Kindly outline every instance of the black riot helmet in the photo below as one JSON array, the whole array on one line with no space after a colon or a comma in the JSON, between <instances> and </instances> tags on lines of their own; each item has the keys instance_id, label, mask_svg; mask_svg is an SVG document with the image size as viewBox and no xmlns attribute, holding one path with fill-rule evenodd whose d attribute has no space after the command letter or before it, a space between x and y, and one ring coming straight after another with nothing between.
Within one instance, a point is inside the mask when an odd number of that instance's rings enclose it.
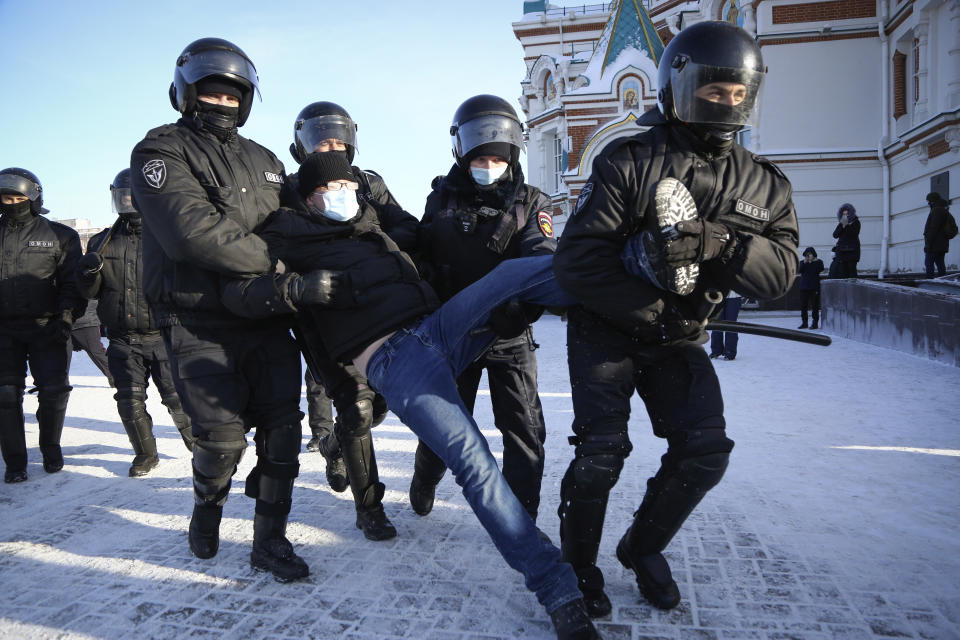
<instances>
[{"instance_id":1,"label":"black riot helmet","mask_svg":"<svg viewBox=\"0 0 960 640\"><path fill-rule=\"evenodd\" d=\"M760 49L752 36L744 30L729 23L720 21L707 21L694 24L684 29L668 43L663 53L658 71L658 105L663 115L669 120L702 125L717 125L724 130L735 131L749 123L754 113L761 82L766 71ZM717 82L742 84L745 88L733 104L711 101L697 95L698 89Z\"/></svg>"},{"instance_id":2,"label":"black riot helmet","mask_svg":"<svg viewBox=\"0 0 960 640\"><path fill-rule=\"evenodd\" d=\"M356 142L357 126L347 111L337 104L331 102L319 101L306 106L299 113L294 125L294 141L291 145L290 152L298 164L303 162L307 155L313 152L320 142L329 139L337 139L346 145L347 160L352 164L357 147Z\"/></svg>"},{"instance_id":3,"label":"black riot helmet","mask_svg":"<svg viewBox=\"0 0 960 640\"><path fill-rule=\"evenodd\" d=\"M125 168L117 174L110 186L112 202L113 212L119 215L136 213L137 211L133 204L132 198L130 172L129 168Z\"/></svg>"},{"instance_id":4,"label":"black riot helmet","mask_svg":"<svg viewBox=\"0 0 960 640\"><path fill-rule=\"evenodd\" d=\"M169 94L172 105L182 114L187 115L195 112L197 96L196 83L203 78L216 77L236 85L241 89L241 94L237 126L243 126L250 112L254 91L259 96L258 80L254 64L240 48L228 41L217 38L202 38L191 43L186 47L176 61L174 80L170 87Z\"/></svg>"},{"instance_id":5,"label":"black riot helmet","mask_svg":"<svg viewBox=\"0 0 960 640\"><path fill-rule=\"evenodd\" d=\"M30 209L33 214L41 214L43 201L42 196L42 186L36 175L25 169L13 167L0 170L0 194L9 194L26 196L30 202Z\"/></svg>"},{"instance_id":6,"label":"black riot helmet","mask_svg":"<svg viewBox=\"0 0 960 640\"><path fill-rule=\"evenodd\" d=\"M523 138L523 126L512 106L504 99L488 94L480 94L472 97L463 102L455 112L450 129L452 141L452 151L458 165L465 171L469 171L469 163L473 158L484 155L498 155L507 159L511 167L518 166L520 150L524 147Z\"/></svg>"}]
</instances>

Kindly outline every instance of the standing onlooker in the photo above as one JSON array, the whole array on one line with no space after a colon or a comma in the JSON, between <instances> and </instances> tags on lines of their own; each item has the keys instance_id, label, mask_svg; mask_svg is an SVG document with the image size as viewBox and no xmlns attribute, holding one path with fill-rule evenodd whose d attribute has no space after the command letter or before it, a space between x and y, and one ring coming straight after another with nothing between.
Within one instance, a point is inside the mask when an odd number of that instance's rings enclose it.
<instances>
[{"instance_id":1,"label":"standing onlooker","mask_svg":"<svg viewBox=\"0 0 960 640\"><path fill-rule=\"evenodd\" d=\"M837 212L838 224L833 233L833 237L838 239L834 249L835 254L836 270L832 264L830 276L840 278L857 278L857 264L860 258L860 241L859 236L861 228L861 224L856 214L856 210L852 204L844 203Z\"/></svg>"},{"instance_id":2,"label":"standing onlooker","mask_svg":"<svg viewBox=\"0 0 960 640\"><path fill-rule=\"evenodd\" d=\"M97 314L97 299L88 300L86 312L80 318L76 319L72 325L71 340L73 352L84 350L94 364L107 378L110 387L115 387L115 383L109 369L107 355L100 339L101 335L100 321Z\"/></svg>"},{"instance_id":3,"label":"standing onlooker","mask_svg":"<svg viewBox=\"0 0 960 640\"><path fill-rule=\"evenodd\" d=\"M711 331L711 350L710 357L714 359L721 358L732 361L736 359L739 334L735 332ZM739 294L731 290L727 296L723 305L716 319L726 321L737 321L743 300Z\"/></svg>"},{"instance_id":4,"label":"standing onlooker","mask_svg":"<svg viewBox=\"0 0 960 640\"><path fill-rule=\"evenodd\" d=\"M73 318L83 315L85 302L77 291L75 271L82 252L76 230L45 218L41 184L33 172L13 167L0 171L0 355L0 449L5 465L4 483L27 481L27 452L24 427L23 398L27 363L38 390L38 408L36 414L44 470L48 473L60 472L64 464L60 443L66 409L71 389L68 373L72 353L69 344Z\"/></svg>"},{"instance_id":5,"label":"standing onlooker","mask_svg":"<svg viewBox=\"0 0 960 640\"><path fill-rule=\"evenodd\" d=\"M948 210L949 202L936 192L932 192L925 196L930 208L923 232L924 240L924 258L926 274L929 278L934 276L934 265L938 276L946 275L945 256L949 247L949 240L956 236L958 231L957 223Z\"/></svg>"},{"instance_id":6,"label":"standing onlooker","mask_svg":"<svg viewBox=\"0 0 960 640\"><path fill-rule=\"evenodd\" d=\"M812 323L809 328L814 329L819 329L820 303L820 274L824 269L824 262L817 257L817 253L813 247L807 247L803 253L803 260L799 266L801 301L801 308L802 324L797 328L804 329L808 327L808 309L812 309Z\"/></svg>"}]
</instances>

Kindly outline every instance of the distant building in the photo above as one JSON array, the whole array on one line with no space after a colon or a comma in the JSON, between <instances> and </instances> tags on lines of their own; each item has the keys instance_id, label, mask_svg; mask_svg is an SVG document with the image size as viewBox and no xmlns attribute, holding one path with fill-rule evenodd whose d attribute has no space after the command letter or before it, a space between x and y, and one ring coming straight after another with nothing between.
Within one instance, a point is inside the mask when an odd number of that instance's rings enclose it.
<instances>
[{"instance_id":1,"label":"distant building","mask_svg":"<svg viewBox=\"0 0 960 640\"><path fill-rule=\"evenodd\" d=\"M75 229L80 237L81 245L84 252L86 252L89 239L104 229L104 227L93 227L89 219L76 218L74 219L64 219L55 221Z\"/></svg>"},{"instance_id":2,"label":"distant building","mask_svg":"<svg viewBox=\"0 0 960 640\"><path fill-rule=\"evenodd\" d=\"M741 134L744 146L775 161L792 181L800 226L800 246L814 246L829 264L837 210L844 201L854 204L862 222L862 273L922 272L923 268L922 232L927 212L925 195L934 189L950 200L960 193L960 0L616 0L604 4L557 6L541 1L523 3L524 17L511 25L524 50L527 73L521 84L520 104L528 123L528 180L553 198L556 229L561 230L598 153L611 140L638 132L634 120L646 109L656 107L657 65L664 46L682 27L704 20L728 20L756 35L770 73L761 90L758 126ZM955 269L960 261L960 241L953 241L947 258L948 268Z\"/></svg>"}]
</instances>

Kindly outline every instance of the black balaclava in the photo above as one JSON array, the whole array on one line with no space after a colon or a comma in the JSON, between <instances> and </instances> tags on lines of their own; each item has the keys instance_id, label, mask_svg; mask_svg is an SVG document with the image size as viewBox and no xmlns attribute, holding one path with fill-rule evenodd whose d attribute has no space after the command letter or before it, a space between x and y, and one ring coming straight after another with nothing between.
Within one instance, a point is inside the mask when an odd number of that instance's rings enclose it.
<instances>
[{"instance_id":1,"label":"black balaclava","mask_svg":"<svg viewBox=\"0 0 960 640\"><path fill-rule=\"evenodd\" d=\"M223 143L235 138L237 132L237 124L239 116L239 107L232 107L204 102L198 97L196 101L196 118L202 122L203 128L209 131ZM197 95L217 93L229 95L242 100L243 92L239 85L220 77L212 76L199 80L195 86Z\"/></svg>"},{"instance_id":2,"label":"black balaclava","mask_svg":"<svg viewBox=\"0 0 960 640\"><path fill-rule=\"evenodd\" d=\"M0 203L0 216L17 223L22 223L29 219L34 215L31 209L31 201L27 199L22 202L13 204L4 204Z\"/></svg>"}]
</instances>

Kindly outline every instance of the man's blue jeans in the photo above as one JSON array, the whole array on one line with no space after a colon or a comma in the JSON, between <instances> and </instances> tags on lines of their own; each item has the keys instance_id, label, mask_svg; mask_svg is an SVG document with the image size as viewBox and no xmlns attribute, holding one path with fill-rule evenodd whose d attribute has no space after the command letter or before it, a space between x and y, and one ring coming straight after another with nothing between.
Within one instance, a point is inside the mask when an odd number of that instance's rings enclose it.
<instances>
[{"instance_id":1,"label":"man's blue jeans","mask_svg":"<svg viewBox=\"0 0 960 640\"><path fill-rule=\"evenodd\" d=\"M560 551L545 538L509 488L476 422L461 400L455 378L491 344L495 337L490 330L471 335L471 330L484 326L494 308L513 297L546 306L566 306L576 302L558 286L552 270L553 255L507 260L418 323L400 330L371 355L366 372L369 383L384 396L390 409L436 453L451 470L466 499L508 564L523 574L527 586L549 613L565 603L582 597L572 567L560 561Z\"/></svg>"}]
</instances>

